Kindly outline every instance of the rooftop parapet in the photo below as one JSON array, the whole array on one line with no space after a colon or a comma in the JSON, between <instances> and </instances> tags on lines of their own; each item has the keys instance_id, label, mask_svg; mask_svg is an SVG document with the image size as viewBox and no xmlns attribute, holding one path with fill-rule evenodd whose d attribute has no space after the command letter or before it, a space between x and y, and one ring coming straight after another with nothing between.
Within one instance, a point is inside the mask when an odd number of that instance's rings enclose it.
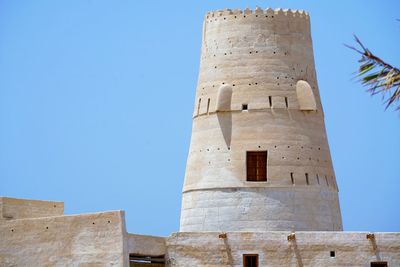
<instances>
[{"instance_id":1,"label":"rooftop parapet","mask_svg":"<svg viewBox=\"0 0 400 267\"><path fill-rule=\"evenodd\" d=\"M303 10L298 10L284 9L280 8L274 9L270 8L264 9L258 7L254 10L247 8L243 10L239 9L227 9L207 12L206 14L206 18L216 18L221 16L240 15L249 15L253 14L257 16L259 15L274 16L279 17L279 16L304 18L309 19L309 13Z\"/></svg>"}]
</instances>

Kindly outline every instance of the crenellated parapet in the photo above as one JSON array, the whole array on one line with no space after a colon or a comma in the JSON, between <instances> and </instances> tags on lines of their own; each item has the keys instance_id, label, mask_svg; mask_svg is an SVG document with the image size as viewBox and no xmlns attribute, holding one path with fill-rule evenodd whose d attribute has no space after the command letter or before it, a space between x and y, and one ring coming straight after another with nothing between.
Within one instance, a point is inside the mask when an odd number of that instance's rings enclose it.
<instances>
[{"instance_id":1,"label":"crenellated parapet","mask_svg":"<svg viewBox=\"0 0 400 267\"><path fill-rule=\"evenodd\" d=\"M279 18L280 16L287 17L297 17L302 18L309 19L309 15L306 11L302 10L295 10L278 8L276 9L269 8L265 9L260 9L262 8L258 7L254 10L247 8L243 10L239 9L227 9L223 10L211 11L206 13L205 18L208 19L222 17L226 16L251 15L258 16L263 15L267 17L275 18Z\"/></svg>"}]
</instances>

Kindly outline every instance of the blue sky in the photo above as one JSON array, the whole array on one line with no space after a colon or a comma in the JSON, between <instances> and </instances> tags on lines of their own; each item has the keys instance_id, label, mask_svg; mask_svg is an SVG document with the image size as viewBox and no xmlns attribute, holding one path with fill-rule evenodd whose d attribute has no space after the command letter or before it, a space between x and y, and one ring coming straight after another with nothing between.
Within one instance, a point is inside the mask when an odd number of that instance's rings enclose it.
<instances>
[{"instance_id":1,"label":"blue sky","mask_svg":"<svg viewBox=\"0 0 400 267\"><path fill-rule=\"evenodd\" d=\"M400 231L400 174L398 168L400 145L400 113L384 109L379 96L370 97L359 84L352 79L352 73L356 71L358 56L342 44L354 44L352 34L357 34L366 46L393 65L400 66L398 44L400 40L400 2L396 0L374 1L124 1L40 1L1 0L0 5L0 195L14 197L65 201L65 212L69 214L122 209L126 211L127 228L130 232L160 235L166 235L178 230L181 192L191 132L191 118L198 72L202 22L205 11L228 8L263 7L302 9L310 12L316 66L331 151L339 187L344 229L348 231Z\"/></svg>"}]
</instances>

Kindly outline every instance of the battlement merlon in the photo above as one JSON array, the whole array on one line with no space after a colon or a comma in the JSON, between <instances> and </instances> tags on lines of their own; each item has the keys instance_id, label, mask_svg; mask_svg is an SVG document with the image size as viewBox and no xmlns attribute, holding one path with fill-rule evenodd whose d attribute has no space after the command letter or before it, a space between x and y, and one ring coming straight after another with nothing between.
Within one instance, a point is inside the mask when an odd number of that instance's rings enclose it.
<instances>
[{"instance_id":1,"label":"battlement merlon","mask_svg":"<svg viewBox=\"0 0 400 267\"><path fill-rule=\"evenodd\" d=\"M275 9L269 8L265 9L265 10L258 7L256 9L252 10L248 8L244 9L245 10L237 9L227 9L207 12L205 16L206 19L222 17L222 16L226 16L235 15L233 16L242 15L252 15L250 14L258 15L262 15L269 16L272 18L276 16L276 17L283 16L287 17L289 16L301 18L309 19L309 15L307 11L301 10L284 9L280 8Z\"/></svg>"}]
</instances>

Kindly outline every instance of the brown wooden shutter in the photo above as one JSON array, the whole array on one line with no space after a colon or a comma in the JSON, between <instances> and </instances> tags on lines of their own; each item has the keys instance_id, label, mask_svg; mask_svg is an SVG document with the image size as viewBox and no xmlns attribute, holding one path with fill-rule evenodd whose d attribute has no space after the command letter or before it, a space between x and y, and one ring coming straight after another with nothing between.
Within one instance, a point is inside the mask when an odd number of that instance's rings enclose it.
<instances>
[{"instance_id":1,"label":"brown wooden shutter","mask_svg":"<svg viewBox=\"0 0 400 267\"><path fill-rule=\"evenodd\" d=\"M266 181L267 179L267 151L258 151L252 152L248 151L246 160L247 162L247 181Z\"/></svg>"}]
</instances>

